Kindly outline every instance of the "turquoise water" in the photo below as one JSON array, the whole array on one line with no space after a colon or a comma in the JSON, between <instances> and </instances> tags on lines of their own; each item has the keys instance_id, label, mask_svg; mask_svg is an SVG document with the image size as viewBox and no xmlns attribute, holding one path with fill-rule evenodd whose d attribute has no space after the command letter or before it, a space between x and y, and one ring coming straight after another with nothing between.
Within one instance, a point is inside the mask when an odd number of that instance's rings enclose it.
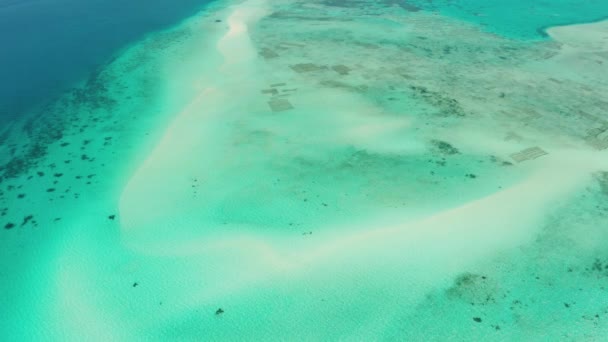
<instances>
[{"instance_id":1,"label":"turquoise water","mask_svg":"<svg viewBox=\"0 0 608 342\"><path fill-rule=\"evenodd\" d=\"M559 0L541 1L527 1L523 0L507 1L486 1L474 0L452 1L434 0L436 1L408 1L406 2L426 10L434 10L440 13L476 23L492 32L512 38L525 40L546 38L545 28L555 26L597 21L604 19L608 16L608 3L600 0L584 1Z\"/></svg>"},{"instance_id":2,"label":"turquoise water","mask_svg":"<svg viewBox=\"0 0 608 342\"><path fill-rule=\"evenodd\" d=\"M608 331L605 324L608 248L608 122L605 95L608 91L608 21L574 25L599 19L608 11L603 2L499 3L463 2L218 0L169 29L153 32L125 47L69 90L48 97L47 105L7 121L0 132L0 288L1 338L8 341L325 340L491 340L504 341L603 340Z\"/></svg>"}]
</instances>

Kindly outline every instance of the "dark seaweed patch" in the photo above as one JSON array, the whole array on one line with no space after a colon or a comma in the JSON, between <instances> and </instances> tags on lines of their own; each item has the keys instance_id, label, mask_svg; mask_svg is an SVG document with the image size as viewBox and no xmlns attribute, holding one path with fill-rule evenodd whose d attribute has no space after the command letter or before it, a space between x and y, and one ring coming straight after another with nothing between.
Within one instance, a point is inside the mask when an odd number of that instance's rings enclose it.
<instances>
[{"instance_id":1,"label":"dark seaweed patch","mask_svg":"<svg viewBox=\"0 0 608 342\"><path fill-rule=\"evenodd\" d=\"M97 109L103 109L110 110L115 106L117 102L109 96L109 92L106 86L106 82L108 81L108 75L102 72L102 68L99 68L90 75L84 86L73 90L71 94L71 98L72 104L86 106L94 110Z\"/></svg>"},{"instance_id":2,"label":"dark seaweed patch","mask_svg":"<svg viewBox=\"0 0 608 342\"><path fill-rule=\"evenodd\" d=\"M23 226L27 224L27 223L31 221L33 222L32 219L33 219L33 215L29 215L25 216L21 224L21 226Z\"/></svg>"},{"instance_id":3,"label":"dark seaweed patch","mask_svg":"<svg viewBox=\"0 0 608 342\"><path fill-rule=\"evenodd\" d=\"M431 143L436 151L437 152L444 155L453 155L460 154L460 151L447 142L439 140L431 140Z\"/></svg>"},{"instance_id":4,"label":"dark seaweed patch","mask_svg":"<svg viewBox=\"0 0 608 342\"><path fill-rule=\"evenodd\" d=\"M598 278L607 277L608 277L608 258L607 260L603 260L599 258L595 258L589 267L585 268L585 270L588 274Z\"/></svg>"},{"instance_id":5,"label":"dark seaweed patch","mask_svg":"<svg viewBox=\"0 0 608 342\"><path fill-rule=\"evenodd\" d=\"M23 174L27 173L30 169L37 164L37 160L41 158L47 154L47 148L44 144L36 143L27 150L22 157L13 157L10 161L0 168L3 172L3 178L16 178Z\"/></svg>"},{"instance_id":6,"label":"dark seaweed patch","mask_svg":"<svg viewBox=\"0 0 608 342\"><path fill-rule=\"evenodd\" d=\"M461 106L458 100L449 97L439 92L429 90L428 88L421 86L412 86L408 87L413 91L413 96L424 100L429 104L437 108L442 116L448 116L463 117L467 115Z\"/></svg>"},{"instance_id":7,"label":"dark seaweed patch","mask_svg":"<svg viewBox=\"0 0 608 342\"><path fill-rule=\"evenodd\" d=\"M454 280L454 285L445 292L449 298L458 299L466 302L472 305L484 305L496 303L496 299L495 298L497 294L495 288L486 276L470 273L463 273Z\"/></svg>"}]
</instances>

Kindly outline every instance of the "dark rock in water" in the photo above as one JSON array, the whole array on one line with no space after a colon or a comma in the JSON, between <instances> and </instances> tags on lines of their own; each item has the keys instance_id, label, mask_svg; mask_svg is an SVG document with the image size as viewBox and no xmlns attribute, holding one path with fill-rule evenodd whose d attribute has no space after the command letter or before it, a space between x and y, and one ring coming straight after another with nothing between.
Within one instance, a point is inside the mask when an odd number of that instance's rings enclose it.
<instances>
[{"instance_id":1,"label":"dark rock in water","mask_svg":"<svg viewBox=\"0 0 608 342\"><path fill-rule=\"evenodd\" d=\"M114 215L110 215L109 214L108 219L113 220L115 219L116 215L112 214Z\"/></svg>"},{"instance_id":2,"label":"dark rock in water","mask_svg":"<svg viewBox=\"0 0 608 342\"><path fill-rule=\"evenodd\" d=\"M132 286L133 287L137 287L139 284L136 282L134 282Z\"/></svg>"},{"instance_id":3,"label":"dark rock in water","mask_svg":"<svg viewBox=\"0 0 608 342\"><path fill-rule=\"evenodd\" d=\"M11 223L7 223L4 227L6 229L11 229L15 227L15 224Z\"/></svg>"},{"instance_id":4,"label":"dark rock in water","mask_svg":"<svg viewBox=\"0 0 608 342\"><path fill-rule=\"evenodd\" d=\"M17 198L21 199L25 197L26 195L22 193L20 194L18 194Z\"/></svg>"},{"instance_id":5,"label":"dark rock in water","mask_svg":"<svg viewBox=\"0 0 608 342\"><path fill-rule=\"evenodd\" d=\"M222 20L218 19L216 19L215 22L218 23L222 22Z\"/></svg>"},{"instance_id":6,"label":"dark rock in water","mask_svg":"<svg viewBox=\"0 0 608 342\"><path fill-rule=\"evenodd\" d=\"M482 320L480 317L473 317L473 319L474 321L479 323L483 321Z\"/></svg>"},{"instance_id":7,"label":"dark rock in water","mask_svg":"<svg viewBox=\"0 0 608 342\"><path fill-rule=\"evenodd\" d=\"M26 225L29 221L33 219L33 215L29 215L25 216L21 225L22 226Z\"/></svg>"},{"instance_id":8,"label":"dark rock in water","mask_svg":"<svg viewBox=\"0 0 608 342\"><path fill-rule=\"evenodd\" d=\"M49 188L45 191L48 192L54 192L55 190L55 188Z\"/></svg>"},{"instance_id":9,"label":"dark rock in water","mask_svg":"<svg viewBox=\"0 0 608 342\"><path fill-rule=\"evenodd\" d=\"M216 315L220 315L224 313L224 310L222 308L218 308L215 313Z\"/></svg>"}]
</instances>

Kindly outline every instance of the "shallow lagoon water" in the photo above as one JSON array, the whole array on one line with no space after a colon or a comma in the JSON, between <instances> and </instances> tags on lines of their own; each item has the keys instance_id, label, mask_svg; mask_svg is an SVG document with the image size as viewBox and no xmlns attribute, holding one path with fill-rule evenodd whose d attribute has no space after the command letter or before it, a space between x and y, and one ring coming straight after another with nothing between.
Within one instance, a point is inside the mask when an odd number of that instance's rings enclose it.
<instances>
[{"instance_id":1,"label":"shallow lagoon water","mask_svg":"<svg viewBox=\"0 0 608 342\"><path fill-rule=\"evenodd\" d=\"M608 22L549 27L547 37L514 35L451 15L449 11L415 10L397 2L306 2L250 0L218 2L172 29L149 35L45 109L3 128L2 207L4 229L0 251L3 322L1 333L8 340L397 340L601 340L606 334L607 243L608 211L607 104Z\"/></svg>"}]
</instances>

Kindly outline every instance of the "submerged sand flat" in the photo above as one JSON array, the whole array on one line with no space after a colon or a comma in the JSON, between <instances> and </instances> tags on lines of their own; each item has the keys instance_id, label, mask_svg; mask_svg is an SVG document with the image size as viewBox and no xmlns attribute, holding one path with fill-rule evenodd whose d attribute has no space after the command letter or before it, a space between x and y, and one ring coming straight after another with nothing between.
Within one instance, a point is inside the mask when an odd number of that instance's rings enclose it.
<instances>
[{"instance_id":1,"label":"submerged sand flat","mask_svg":"<svg viewBox=\"0 0 608 342\"><path fill-rule=\"evenodd\" d=\"M608 246L608 101L608 27L607 22L548 28L549 40L527 42L508 39L446 16L375 2L295 1L222 1L171 30L155 34L131 47L80 86L46 108L44 116L14 124L3 131L2 217L6 222L1 251L4 324L0 334L10 340L331 340L400 339L423 340L600 340L607 332Z\"/></svg>"}]
</instances>

